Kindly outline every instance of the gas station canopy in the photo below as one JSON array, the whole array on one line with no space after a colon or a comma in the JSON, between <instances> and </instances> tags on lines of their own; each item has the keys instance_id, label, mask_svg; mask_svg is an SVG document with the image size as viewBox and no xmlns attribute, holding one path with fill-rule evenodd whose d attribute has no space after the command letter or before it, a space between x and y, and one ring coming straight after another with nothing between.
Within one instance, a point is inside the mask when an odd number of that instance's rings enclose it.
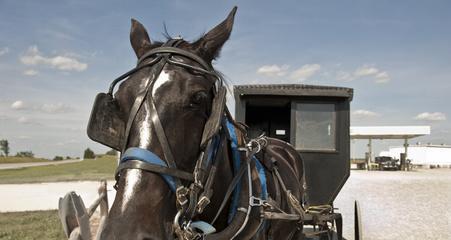
<instances>
[{"instance_id":1,"label":"gas station canopy","mask_svg":"<svg viewBox=\"0 0 451 240\"><path fill-rule=\"evenodd\" d=\"M430 126L360 126L356 127L350 127L350 135L351 139L409 139L430 134L431 130Z\"/></svg>"}]
</instances>

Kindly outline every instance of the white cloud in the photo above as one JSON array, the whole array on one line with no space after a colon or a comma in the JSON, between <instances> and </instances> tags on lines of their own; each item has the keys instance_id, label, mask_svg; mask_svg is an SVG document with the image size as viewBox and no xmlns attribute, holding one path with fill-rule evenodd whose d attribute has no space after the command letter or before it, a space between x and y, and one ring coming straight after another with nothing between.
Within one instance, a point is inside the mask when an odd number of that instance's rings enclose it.
<instances>
[{"instance_id":1,"label":"white cloud","mask_svg":"<svg viewBox=\"0 0 451 240\"><path fill-rule=\"evenodd\" d=\"M295 70L291 71L289 71L290 66L288 65L280 65L275 64L271 65L265 65L261 67L257 70L257 74L258 74L270 77L281 77L289 75L289 78L293 80L298 80L303 81L307 79L317 73L321 68L322 67L318 64L306 64L299 68Z\"/></svg>"},{"instance_id":2,"label":"white cloud","mask_svg":"<svg viewBox=\"0 0 451 240\"><path fill-rule=\"evenodd\" d=\"M7 47L2 47L4 48L0 48L0 56L5 55L9 52L9 48Z\"/></svg>"},{"instance_id":3,"label":"white cloud","mask_svg":"<svg viewBox=\"0 0 451 240\"><path fill-rule=\"evenodd\" d=\"M25 70L23 73L24 75L29 76L35 76L39 74L39 72L33 69L27 69L29 70Z\"/></svg>"},{"instance_id":4,"label":"white cloud","mask_svg":"<svg viewBox=\"0 0 451 240\"><path fill-rule=\"evenodd\" d=\"M21 116L23 117L18 118L18 122L21 123L25 123L23 124L27 123L30 123L30 121L27 117Z\"/></svg>"},{"instance_id":5,"label":"white cloud","mask_svg":"<svg viewBox=\"0 0 451 240\"><path fill-rule=\"evenodd\" d=\"M339 71L337 74L337 80L341 81L345 81L346 82L354 80L356 78L353 75L348 72L343 71Z\"/></svg>"},{"instance_id":6,"label":"white cloud","mask_svg":"<svg viewBox=\"0 0 451 240\"><path fill-rule=\"evenodd\" d=\"M18 136L17 139L26 140L32 139L32 137L24 135L20 135L22 136Z\"/></svg>"},{"instance_id":7,"label":"white cloud","mask_svg":"<svg viewBox=\"0 0 451 240\"><path fill-rule=\"evenodd\" d=\"M419 120L436 121L442 121L446 120L446 116L444 113L440 112L423 112L414 117L414 119Z\"/></svg>"},{"instance_id":8,"label":"white cloud","mask_svg":"<svg viewBox=\"0 0 451 240\"><path fill-rule=\"evenodd\" d=\"M63 103L55 103L37 104L29 105L25 103L25 102L21 100L18 100L11 104L11 109L18 110L22 110L35 111L52 114L66 113L71 111L75 109L71 106L67 105Z\"/></svg>"},{"instance_id":9,"label":"white cloud","mask_svg":"<svg viewBox=\"0 0 451 240\"><path fill-rule=\"evenodd\" d=\"M62 56L58 55L53 57L47 57L42 55L37 47L38 46L30 46L26 54L20 58L21 62L26 65L36 66L37 65L46 65L60 70L67 71L76 71L80 72L86 70L88 66L86 63L83 63L72 57L68 56Z\"/></svg>"},{"instance_id":10,"label":"white cloud","mask_svg":"<svg viewBox=\"0 0 451 240\"><path fill-rule=\"evenodd\" d=\"M307 79L317 73L321 68L322 67L318 64L307 64L305 65L304 65L300 68L296 70L295 70L290 74L290 78L294 80L299 80L303 81Z\"/></svg>"},{"instance_id":11,"label":"white cloud","mask_svg":"<svg viewBox=\"0 0 451 240\"><path fill-rule=\"evenodd\" d=\"M386 83L390 81L391 79L388 73L379 69L376 67L368 65L363 65L355 70L353 73L342 71L337 72L337 80L342 81L346 81L346 82L355 80L361 78L373 78L376 83Z\"/></svg>"},{"instance_id":12,"label":"white cloud","mask_svg":"<svg viewBox=\"0 0 451 240\"><path fill-rule=\"evenodd\" d=\"M74 109L72 107L62 103L57 103L55 104L43 104L39 109L44 112L49 113L65 113L70 111Z\"/></svg>"},{"instance_id":13,"label":"white cloud","mask_svg":"<svg viewBox=\"0 0 451 240\"><path fill-rule=\"evenodd\" d=\"M390 79L390 78L387 72L378 72L380 73L376 74L375 79L376 79L376 83L385 83L391 80Z\"/></svg>"},{"instance_id":14,"label":"white cloud","mask_svg":"<svg viewBox=\"0 0 451 240\"><path fill-rule=\"evenodd\" d=\"M24 110L26 107L25 103L21 100L16 100L18 101L13 102L10 107L12 108L10 109L19 110Z\"/></svg>"},{"instance_id":15,"label":"white cloud","mask_svg":"<svg viewBox=\"0 0 451 240\"><path fill-rule=\"evenodd\" d=\"M38 120L27 118L29 117L22 116L17 119L17 123L18 122L22 124L33 125L38 126L42 126L42 124L37 121Z\"/></svg>"},{"instance_id":16,"label":"white cloud","mask_svg":"<svg viewBox=\"0 0 451 240\"><path fill-rule=\"evenodd\" d=\"M265 65L259 68L257 71L258 74L271 77L278 77L285 76L289 67L288 65L284 65L280 66L275 64L273 65Z\"/></svg>"},{"instance_id":17,"label":"white cloud","mask_svg":"<svg viewBox=\"0 0 451 240\"><path fill-rule=\"evenodd\" d=\"M372 111L361 109L357 110L356 110L352 112L352 115L356 117L374 117L380 115L377 113Z\"/></svg>"},{"instance_id":18,"label":"white cloud","mask_svg":"<svg viewBox=\"0 0 451 240\"><path fill-rule=\"evenodd\" d=\"M355 70L354 75L354 76L359 77L369 76L378 74L379 73L379 69L365 65Z\"/></svg>"}]
</instances>

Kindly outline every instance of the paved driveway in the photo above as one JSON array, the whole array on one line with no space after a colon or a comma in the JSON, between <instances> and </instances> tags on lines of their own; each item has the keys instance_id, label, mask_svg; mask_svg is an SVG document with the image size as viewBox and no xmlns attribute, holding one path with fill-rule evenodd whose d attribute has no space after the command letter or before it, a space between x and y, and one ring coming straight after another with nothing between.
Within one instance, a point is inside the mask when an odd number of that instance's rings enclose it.
<instances>
[{"instance_id":1,"label":"paved driveway","mask_svg":"<svg viewBox=\"0 0 451 240\"><path fill-rule=\"evenodd\" d=\"M0 164L0 170L9 169L16 169L28 167L40 166L51 165L55 165L71 163L83 161L78 159L76 160L69 160L57 161L43 162L25 163L8 163Z\"/></svg>"},{"instance_id":2,"label":"paved driveway","mask_svg":"<svg viewBox=\"0 0 451 240\"><path fill-rule=\"evenodd\" d=\"M97 191L100 182L92 181L81 181L79 182L68 182L46 183L24 184L0 184L0 212L24 211L33 210L42 210L57 209L59 198L64 196L68 191L74 191L81 196L84 201L86 207L90 206L98 196ZM113 189L114 181L110 181L108 184L108 198L111 204L113 202L115 194L115 190Z\"/></svg>"}]
</instances>

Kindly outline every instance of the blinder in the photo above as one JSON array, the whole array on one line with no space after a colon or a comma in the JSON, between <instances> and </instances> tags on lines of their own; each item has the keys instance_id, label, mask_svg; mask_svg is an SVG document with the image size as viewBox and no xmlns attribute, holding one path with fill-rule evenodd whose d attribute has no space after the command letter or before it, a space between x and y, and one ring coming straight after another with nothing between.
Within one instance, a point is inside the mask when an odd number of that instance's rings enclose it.
<instances>
[{"instance_id":1,"label":"blinder","mask_svg":"<svg viewBox=\"0 0 451 240\"><path fill-rule=\"evenodd\" d=\"M125 125L126 126L122 112L116 100L111 94L107 93L99 93L96 97L94 103L91 113L90 119L88 124L87 133L90 139L105 145L119 151L121 151L123 145L122 141L124 140Z\"/></svg>"}]
</instances>

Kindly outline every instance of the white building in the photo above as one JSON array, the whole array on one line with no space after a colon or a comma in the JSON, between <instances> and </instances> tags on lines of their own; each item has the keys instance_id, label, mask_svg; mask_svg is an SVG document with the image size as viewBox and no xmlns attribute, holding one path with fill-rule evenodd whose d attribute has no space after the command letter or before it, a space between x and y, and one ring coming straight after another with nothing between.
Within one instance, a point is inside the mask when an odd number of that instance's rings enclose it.
<instances>
[{"instance_id":1,"label":"white building","mask_svg":"<svg viewBox=\"0 0 451 240\"><path fill-rule=\"evenodd\" d=\"M408 156L407 158L411 160L414 165L430 165L451 166L451 146L447 145L409 145L407 150L408 152ZM400 154L405 152L405 147L390 147L388 151L382 151L378 156L389 156L393 158L400 159Z\"/></svg>"}]
</instances>

